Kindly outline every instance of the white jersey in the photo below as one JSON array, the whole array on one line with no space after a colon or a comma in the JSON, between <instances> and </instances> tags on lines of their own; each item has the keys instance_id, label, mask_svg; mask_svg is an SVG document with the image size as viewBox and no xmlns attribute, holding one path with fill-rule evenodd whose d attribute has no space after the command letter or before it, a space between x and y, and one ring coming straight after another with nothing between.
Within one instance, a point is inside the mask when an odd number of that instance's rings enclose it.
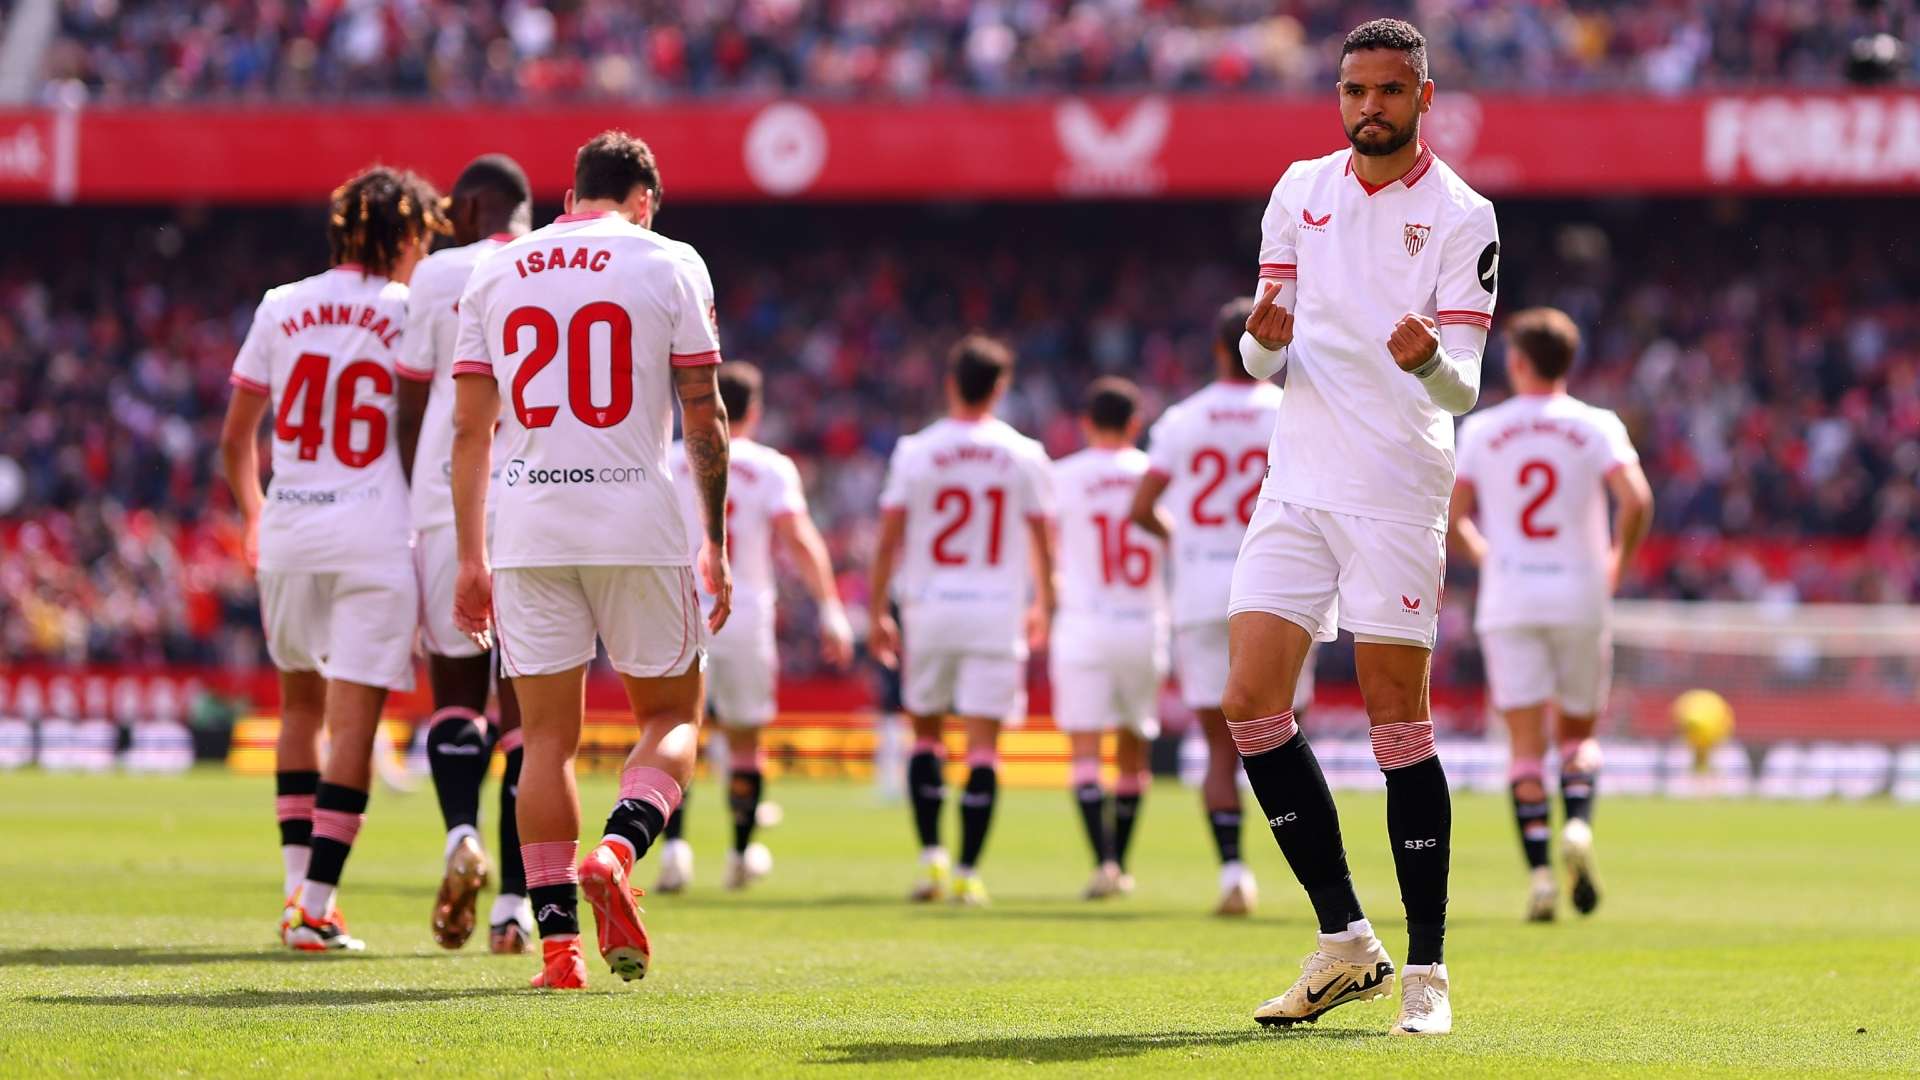
<instances>
[{"instance_id":1,"label":"white jersey","mask_svg":"<svg viewBox=\"0 0 1920 1080\"><path fill-rule=\"evenodd\" d=\"M1161 502L1173 520L1171 543L1172 611L1174 626L1186 626L1226 620L1233 569L1244 535L1268 471L1270 452L1279 448L1274 428L1283 392L1270 382L1213 382L1167 410L1149 431L1148 457L1151 471L1167 479Z\"/></svg>"},{"instance_id":2,"label":"white jersey","mask_svg":"<svg viewBox=\"0 0 1920 1080\"><path fill-rule=\"evenodd\" d=\"M268 396L273 411L272 474L260 525L259 567L262 571L333 572L408 565L410 533L406 484L393 436L397 361L406 320L408 287L347 264L266 292L233 365L232 383Z\"/></svg>"},{"instance_id":3,"label":"white jersey","mask_svg":"<svg viewBox=\"0 0 1920 1080\"><path fill-rule=\"evenodd\" d=\"M459 302L476 263L514 238L503 232L463 246L436 251L417 266L409 282L408 325L396 371L403 377L432 384L415 453L411 483L412 525L417 531L454 524L450 478L454 389L452 367L457 336Z\"/></svg>"},{"instance_id":4,"label":"white jersey","mask_svg":"<svg viewBox=\"0 0 1920 1080\"><path fill-rule=\"evenodd\" d=\"M1405 178L1372 190L1352 171L1350 150L1292 165L1274 188L1262 225L1260 284L1297 279L1294 338L1288 349L1285 398L1274 438L1276 452L1283 432L1288 452L1276 455L1263 494L1309 508L1444 529L1454 474L1453 418L1430 399L1423 384L1396 366L1385 345L1398 321L1407 313L1424 314L1441 326L1491 327L1500 254L1493 207L1424 147Z\"/></svg>"},{"instance_id":5,"label":"white jersey","mask_svg":"<svg viewBox=\"0 0 1920 1080\"><path fill-rule=\"evenodd\" d=\"M1056 639L1052 651L1070 660L1102 657L1104 638L1138 634L1152 641L1163 636L1168 617L1164 573L1165 553L1161 541L1130 524L1130 510L1134 492L1149 466L1147 455L1137 449L1109 450L1088 448L1053 463L1052 482L1057 524L1059 576L1057 627L1098 627L1095 633L1078 632Z\"/></svg>"},{"instance_id":6,"label":"white jersey","mask_svg":"<svg viewBox=\"0 0 1920 1080\"><path fill-rule=\"evenodd\" d=\"M732 615L720 634L727 637L737 624L742 631L771 629L778 595L773 552L773 538L776 521L789 515L805 515L807 506L797 466L786 454L745 437L731 439L726 514L727 545L733 578ZM696 490L682 443L675 442L668 456L679 492L689 544L696 552L705 538ZM712 598L702 587L702 603L710 609Z\"/></svg>"},{"instance_id":7,"label":"white jersey","mask_svg":"<svg viewBox=\"0 0 1920 1080\"><path fill-rule=\"evenodd\" d=\"M503 568L597 565L690 566L694 558L666 459L675 400L670 367L716 364L720 359L711 283L705 264L693 248L610 214L568 215L499 249L476 267L460 303L460 328L453 374L496 378L503 405L498 445L512 448L501 469L490 548L493 565Z\"/></svg>"},{"instance_id":8,"label":"white jersey","mask_svg":"<svg viewBox=\"0 0 1920 1080\"><path fill-rule=\"evenodd\" d=\"M1595 626L1607 623L1610 606L1607 560L1611 547L1606 479L1615 470L1639 461L1621 420L1613 413L1563 395L1521 395L1467 418L1460 430L1459 482L1473 485L1477 505L1476 518L1489 546L1477 596L1476 629L1483 630L1530 626Z\"/></svg>"},{"instance_id":9,"label":"white jersey","mask_svg":"<svg viewBox=\"0 0 1920 1080\"><path fill-rule=\"evenodd\" d=\"M904 511L907 523L894 590L906 616L903 630L907 650L1025 656L1024 614L1032 591L1029 520L1051 517L1050 462L1042 446L996 418L972 422L947 418L899 441L894 448L881 498L882 509Z\"/></svg>"}]
</instances>

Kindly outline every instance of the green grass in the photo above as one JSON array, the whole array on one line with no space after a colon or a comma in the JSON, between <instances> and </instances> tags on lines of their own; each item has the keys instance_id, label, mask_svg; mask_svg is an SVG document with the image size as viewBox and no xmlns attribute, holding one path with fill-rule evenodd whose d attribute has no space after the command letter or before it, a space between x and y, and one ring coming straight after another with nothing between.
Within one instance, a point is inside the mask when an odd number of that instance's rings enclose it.
<instances>
[{"instance_id":1,"label":"green grass","mask_svg":"<svg viewBox=\"0 0 1920 1080\"><path fill-rule=\"evenodd\" d=\"M7 1075L391 1075L419 1065L443 1074L835 1075L877 1072L967 1076L1032 1067L1069 1074L1531 1076L1911 1074L1920 1069L1920 872L1913 807L1602 800L1599 833L1610 896L1597 918L1542 927L1520 923L1523 877L1504 802L1481 796L1457 801L1450 956L1458 1027L1450 1040L1389 1040L1389 1004L1350 1005L1294 1033L1257 1029L1251 1008L1288 984L1312 942L1312 920L1264 829L1248 829L1249 854L1266 890L1261 915L1248 923L1208 918L1215 872L1194 794L1164 783L1149 794L1134 858L1141 889L1133 899L1088 906L1073 899L1087 872L1075 814L1064 792L1016 791L1004 796L984 870L997 904L981 912L903 904L912 858L905 809L879 806L865 787L793 782L773 786L787 821L765 835L780 861L773 878L744 896L718 890L724 808L712 783L697 790L691 829L703 875L688 896L647 900L657 954L654 975L629 987L595 966L592 991L559 996L523 990L532 960L436 951L425 932L440 845L432 796L377 793L342 895L367 954L356 957L291 957L271 947L279 878L268 781L210 772L183 778L53 777L30 772L0 776L0 1073ZM1396 956L1405 946L1378 797L1341 799L1361 895ZM602 779L585 792L590 827L611 795Z\"/></svg>"}]
</instances>

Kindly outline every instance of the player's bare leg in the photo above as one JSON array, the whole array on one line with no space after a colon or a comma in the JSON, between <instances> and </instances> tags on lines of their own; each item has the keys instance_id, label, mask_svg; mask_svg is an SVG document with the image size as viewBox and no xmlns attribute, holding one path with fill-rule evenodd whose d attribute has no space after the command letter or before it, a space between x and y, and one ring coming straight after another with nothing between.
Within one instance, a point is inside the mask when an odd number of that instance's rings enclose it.
<instances>
[{"instance_id":1,"label":"player's bare leg","mask_svg":"<svg viewBox=\"0 0 1920 1080\"><path fill-rule=\"evenodd\" d=\"M976 871L983 851L997 800L998 737L1001 726L999 720L980 717L966 717L968 777L960 801L962 839L959 859L955 868L954 902L968 906L984 906L990 899Z\"/></svg>"},{"instance_id":2,"label":"player's bare leg","mask_svg":"<svg viewBox=\"0 0 1920 1080\"><path fill-rule=\"evenodd\" d=\"M579 944L577 847L581 820L574 769L584 712L585 666L558 673L520 677L513 680L520 708L523 757L516 814L528 888L543 946L543 968L530 985L556 989L585 988L586 971Z\"/></svg>"},{"instance_id":3,"label":"player's bare leg","mask_svg":"<svg viewBox=\"0 0 1920 1080\"><path fill-rule=\"evenodd\" d=\"M505 758L498 798L499 815L498 832L499 891L490 914L489 950L499 955L530 952L534 930L519 832L517 812L518 792L524 756L520 711L512 680L500 676L496 687L499 721L494 747Z\"/></svg>"},{"instance_id":4,"label":"player's bare leg","mask_svg":"<svg viewBox=\"0 0 1920 1080\"><path fill-rule=\"evenodd\" d=\"M1094 873L1082 896L1086 900L1102 899L1116 894L1122 871L1114 851L1112 826L1109 821L1108 798L1101 782L1101 733L1083 731L1069 733L1072 790L1093 857Z\"/></svg>"},{"instance_id":5,"label":"player's bare leg","mask_svg":"<svg viewBox=\"0 0 1920 1080\"><path fill-rule=\"evenodd\" d=\"M1602 761L1600 747L1594 737L1596 717L1561 714L1557 724L1557 740L1560 751L1560 787L1565 815L1563 830L1563 855L1570 884L1570 897L1576 909L1583 915L1591 914L1598 906L1600 895L1591 824L1592 807L1597 794L1597 780Z\"/></svg>"},{"instance_id":6,"label":"player's bare leg","mask_svg":"<svg viewBox=\"0 0 1920 1080\"><path fill-rule=\"evenodd\" d=\"M737 727L724 730L729 753L729 771L728 790L734 833L724 880L725 887L731 890L743 889L772 871L772 855L764 845L753 841L764 789L761 729L757 727Z\"/></svg>"},{"instance_id":7,"label":"player's bare leg","mask_svg":"<svg viewBox=\"0 0 1920 1080\"><path fill-rule=\"evenodd\" d=\"M1435 748L1429 705L1430 649L1420 645L1364 639L1356 643L1356 673L1368 714L1373 751L1386 779L1388 830L1410 936L1402 974L1402 1002L1399 1017L1390 1032L1402 1035L1444 1035L1452 1030L1443 951L1450 858L1451 802L1446 778Z\"/></svg>"},{"instance_id":8,"label":"player's bare leg","mask_svg":"<svg viewBox=\"0 0 1920 1080\"><path fill-rule=\"evenodd\" d=\"M315 796L311 858L301 892L297 916L287 935L287 944L302 951L357 950L365 946L349 935L334 899L346 860L365 817L372 777L375 733L388 692L384 688L330 679L326 684L326 723L331 749Z\"/></svg>"},{"instance_id":9,"label":"player's bare leg","mask_svg":"<svg viewBox=\"0 0 1920 1080\"><path fill-rule=\"evenodd\" d=\"M621 677L640 734L622 769L620 796L606 822L603 838L581 864L581 887L595 913L600 951L612 971L628 982L645 977L651 963L651 948L636 901L641 892L629 884L632 869L658 839L692 777L696 759L706 690L704 665L696 660L684 673L660 678Z\"/></svg>"},{"instance_id":10,"label":"player's bare leg","mask_svg":"<svg viewBox=\"0 0 1920 1080\"><path fill-rule=\"evenodd\" d=\"M914 743L907 769L907 790L920 846L919 877L910 893L910 899L919 902L935 901L945 895L949 883L951 863L946 850L940 842L940 819L944 804L946 751L943 736L943 716L911 715Z\"/></svg>"},{"instance_id":11,"label":"player's bare leg","mask_svg":"<svg viewBox=\"0 0 1920 1080\"><path fill-rule=\"evenodd\" d=\"M1502 715L1508 730L1510 746L1509 780L1515 819L1530 877L1526 914L1527 921L1544 922L1554 919L1559 895L1550 866L1550 806L1544 784L1544 758L1546 751L1546 706L1542 704L1506 710Z\"/></svg>"},{"instance_id":12,"label":"player's bare leg","mask_svg":"<svg viewBox=\"0 0 1920 1080\"><path fill-rule=\"evenodd\" d=\"M314 803L320 777L320 737L324 724L326 681L316 672L280 672L281 719L276 741L276 810L283 862L283 904L278 931L284 944L292 923L298 919L298 894L309 864Z\"/></svg>"},{"instance_id":13,"label":"player's bare leg","mask_svg":"<svg viewBox=\"0 0 1920 1080\"><path fill-rule=\"evenodd\" d=\"M446 831L442 877L430 917L431 934L442 948L457 949L464 945L474 929L476 900L490 873L478 830L480 790L491 759L491 744L484 712L491 684L491 657L485 653L472 657L428 656L428 669L435 710L429 721L426 744L429 766Z\"/></svg>"},{"instance_id":14,"label":"player's bare leg","mask_svg":"<svg viewBox=\"0 0 1920 1080\"><path fill-rule=\"evenodd\" d=\"M1121 895L1131 895L1135 883L1128 869L1128 856L1143 797L1151 782L1147 742L1131 730L1123 728L1118 733L1116 743L1116 764L1118 772L1115 787L1113 837L1113 852L1118 871L1115 890Z\"/></svg>"},{"instance_id":15,"label":"player's bare leg","mask_svg":"<svg viewBox=\"0 0 1920 1080\"><path fill-rule=\"evenodd\" d=\"M1288 1026L1313 1020L1341 1004L1378 999L1390 993L1394 966L1365 918L1350 879L1335 805L1313 750L1295 723L1292 708L1296 683L1313 640L1305 628L1294 621L1261 611L1234 614L1229 626L1229 674L1222 710L1253 790L1283 855L1309 897L1319 923L1318 949L1303 963L1301 974L1287 991L1260 1004L1254 1018L1264 1025Z\"/></svg>"},{"instance_id":16,"label":"player's bare leg","mask_svg":"<svg viewBox=\"0 0 1920 1080\"><path fill-rule=\"evenodd\" d=\"M1257 883L1241 858L1242 808L1239 788L1240 760L1223 712L1218 709L1197 709L1196 715L1207 743L1208 758L1202 785L1203 805L1221 866L1220 894L1215 913L1224 916L1243 916L1251 914L1257 901Z\"/></svg>"}]
</instances>

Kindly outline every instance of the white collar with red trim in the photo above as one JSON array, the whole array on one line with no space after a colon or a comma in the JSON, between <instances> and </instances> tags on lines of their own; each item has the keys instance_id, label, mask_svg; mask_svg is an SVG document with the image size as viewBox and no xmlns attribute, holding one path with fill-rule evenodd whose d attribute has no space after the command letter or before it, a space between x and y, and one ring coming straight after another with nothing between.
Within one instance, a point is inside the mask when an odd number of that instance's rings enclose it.
<instances>
[{"instance_id":1,"label":"white collar with red trim","mask_svg":"<svg viewBox=\"0 0 1920 1080\"><path fill-rule=\"evenodd\" d=\"M1414 163L1405 174L1396 181L1391 181L1377 186L1369 183L1359 176L1353 167L1353 159L1354 151L1350 151L1349 156L1344 165L1344 173L1352 175L1369 197L1397 182L1410 189L1429 171L1436 158L1423 139L1419 145L1419 152Z\"/></svg>"}]
</instances>

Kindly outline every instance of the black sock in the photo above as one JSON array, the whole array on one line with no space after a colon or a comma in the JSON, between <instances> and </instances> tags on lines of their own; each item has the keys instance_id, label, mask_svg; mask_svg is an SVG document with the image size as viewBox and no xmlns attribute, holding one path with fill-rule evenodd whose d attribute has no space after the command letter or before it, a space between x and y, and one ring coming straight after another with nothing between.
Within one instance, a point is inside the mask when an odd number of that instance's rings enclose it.
<instances>
[{"instance_id":1,"label":"black sock","mask_svg":"<svg viewBox=\"0 0 1920 1080\"><path fill-rule=\"evenodd\" d=\"M1560 789L1565 815L1568 820L1577 819L1591 823L1593 804L1597 796L1597 771L1570 768L1563 768L1560 778Z\"/></svg>"},{"instance_id":2,"label":"black sock","mask_svg":"<svg viewBox=\"0 0 1920 1080\"><path fill-rule=\"evenodd\" d=\"M308 846L311 841L311 799L316 793L320 775L317 771L294 770L276 772L275 787L277 800L292 797L305 802L309 807L304 816L290 818L282 816L278 822L281 846Z\"/></svg>"},{"instance_id":3,"label":"black sock","mask_svg":"<svg viewBox=\"0 0 1920 1080\"><path fill-rule=\"evenodd\" d=\"M1550 806L1543 793L1538 800L1524 801L1520 793L1521 782L1512 784L1512 804L1525 858L1530 869L1546 868L1549 864Z\"/></svg>"},{"instance_id":4,"label":"black sock","mask_svg":"<svg viewBox=\"0 0 1920 1080\"><path fill-rule=\"evenodd\" d=\"M1143 794L1141 791L1116 792L1114 803L1113 852L1114 860L1124 869Z\"/></svg>"},{"instance_id":5,"label":"black sock","mask_svg":"<svg viewBox=\"0 0 1920 1080\"><path fill-rule=\"evenodd\" d=\"M620 799L615 805L606 822L603 835L619 836L632 846L636 863L643 858L653 842L662 832L667 818L652 803L637 799Z\"/></svg>"},{"instance_id":6,"label":"black sock","mask_svg":"<svg viewBox=\"0 0 1920 1080\"><path fill-rule=\"evenodd\" d=\"M962 837L959 867L969 869L976 867L984 846L997 798L997 769L991 765L974 765L970 770L960 802Z\"/></svg>"},{"instance_id":7,"label":"black sock","mask_svg":"<svg viewBox=\"0 0 1920 1080\"><path fill-rule=\"evenodd\" d=\"M1110 833L1107 827L1105 794L1098 781L1078 785L1074 789L1074 794L1096 865L1113 858Z\"/></svg>"},{"instance_id":8,"label":"black sock","mask_svg":"<svg viewBox=\"0 0 1920 1080\"><path fill-rule=\"evenodd\" d=\"M449 831L459 826L477 826L480 789L490 763L489 744L483 728L472 713L463 710L443 717L429 728L427 735L427 757L444 824Z\"/></svg>"},{"instance_id":9,"label":"black sock","mask_svg":"<svg viewBox=\"0 0 1920 1080\"><path fill-rule=\"evenodd\" d=\"M1243 815L1239 809L1227 810L1209 809L1207 815L1220 862L1224 864L1241 860L1240 846Z\"/></svg>"},{"instance_id":10,"label":"black sock","mask_svg":"<svg viewBox=\"0 0 1920 1080\"><path fill-rule=\"evenodd\" d=\"M532 887L529 897L540 935L543 939L558 935L579 933L577 884L570 882L562 884Z\"/></svg>"},{"instance_id":11,"label":"black sock","mask_svg":"<svg viewBox=\"0 0 1920 1080\"><path fill-rule=\"evenodd\" d=\"M918 750L908 759L907 784L918 836L921 846L927 848L939 846L940 816L944 801L945 791L941 757L932 751Z\"/></svg>"},{"instance_id":12,"label":"black sock","mask_svg":"<svg viewBox=\"0 0 1920 1080\"><path fill-rule=\"evenodd\" d=\"M311 853L307 879L322 884L338 885L346 859L351 850L351 842L316 834L311 840ZM324 782L318 785L315 800L316 820L323 812L332 811L352 815L364 815L369 801L368 792Z\"/></svg>"},{"instance_id":13,"label":"black sock","mask_svg":"<svg viewBox=\"0 0 1920 1080\"><path fill-rule=\"evenodd\" d=\"M763 774L757 770L739 770L732 773L729 784L729 803L733 818L734 834L734 851L743 853L750 843L756 824L758 807L761 801L764 783Z\"/></svg>"},{"instance_id":14,"label":"black sock","mask_svg":"<svg viewBox=\"0 0 1920 1080\"><path fill-rule=\"evenodd\" d=\"M684 822L684 816L686 809L686 803L691 791L683 792L682 803L667 820L662 836L667 840L679 840L683 838Z\"/></svg>"},{"instance_id":15,"label":"black sock","mask_svg":"<svg viewBox=\"0 0 1920 1080\"><path fill-rule=\"evenodd\" d=\"M1309 896L1322 933L1339 933L1365 916L1353 888L1345 856L1336 807L1320 767L1304 734L1298 734L1274 750L1241 759L1251 786L1274 835L1293 872Z\"/></svg>"},{"instance_id":16,"label":"black sock","mask_svg":"<svg viewBox=\"0 0 1920 1080\"><path fill-rule=\"evenodd\" d=\"M527 895L524 863L517 829L517 791L523 758L523 748L517 747L505 755L505 767L499 791L499 843L500 893L504 895Z\"/></svg>"},{"instance_id":17,"label":"black sock","mask_svg":"<svg viewBox=\"0 0 1920 1080\"><path fill-rule=\"evenodd\" d=\"M1451 804L1446 778L1438 756L1434 756L1408 766L1385 770L1388 830L1409 931L1409 942L1406 961L1410 966L1442 963L1450 858Z\"/></svg>"}]
</instances>

